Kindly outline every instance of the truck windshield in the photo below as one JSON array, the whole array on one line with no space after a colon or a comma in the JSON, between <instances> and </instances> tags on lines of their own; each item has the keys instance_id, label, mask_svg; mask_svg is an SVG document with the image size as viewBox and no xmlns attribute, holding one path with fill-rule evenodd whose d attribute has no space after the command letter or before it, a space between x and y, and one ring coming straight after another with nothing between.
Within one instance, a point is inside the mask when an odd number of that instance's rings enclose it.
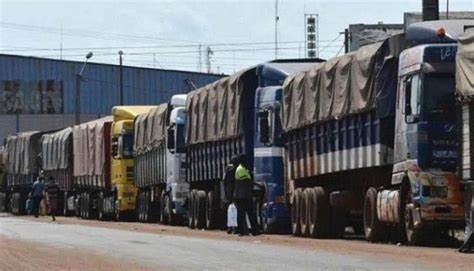
<instances>
[{"instance_id":1,"label":"truck windshield","mask_svg":"<svg viewBox=\"0 0 474 271\"><path fill-rule=\"evenodd\" d=\"M177 124L176 127L176 150L178 153L182 153L185 152L185 140L184 129L184 125L182 124Z\"/></svg>"},{"instance_id":2,"label":"truck windshield","mask_svg":"<svg viewBox=\"0 0 474 271\"><path fill-rule=\"evenodd\" d=\"M122 137L122 150L123 158L126 159L132 158L133 152L133 135L131 134L123 134Z\"/></svg>"},{"instance_id":3,"label":"truck windshield","mask_svg":"<svg viewBox=\"0 0 474 271\"><path fill-rule=\"evenodd\" d=\"M424 79L424 96L423 100L424 108L426 115L429 119L435 118L436 119L441 118L445 119L447 118L451 118L455 112L455 101L454 97L455 83L454 74L427 74Z\"/></svg>"}]
</instances>

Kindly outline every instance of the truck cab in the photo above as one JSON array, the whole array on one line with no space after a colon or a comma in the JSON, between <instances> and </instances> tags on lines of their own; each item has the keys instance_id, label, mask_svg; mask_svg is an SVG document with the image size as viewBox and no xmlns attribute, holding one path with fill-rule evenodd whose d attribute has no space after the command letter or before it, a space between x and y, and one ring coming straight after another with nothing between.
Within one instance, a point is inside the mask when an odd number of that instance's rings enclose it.
<instances>
[{"instance_id":1,"label":"truck cab","mask_svg":"<svg viewBox=\"0 0 474 271\"><path fill-rule=\"evenodd\" d=\"M135 202L137 191L134 185L134 173L133 150L133 119L139 114L148 112L153 107L147 106L114 106L112 112L114 119L111 128L111 156L110 171L112 196L110 199L114 202L110 202L109 206L114 208L116 218L126 214L132 214L135 210Z\"/></svg>"},{"instance_id":2,"label":"truck cab","mask_svg":"<svg viewBox=\"0 0 474 271\"><path fill-rule=\"evenodd\" d=\"M257 67L258 86L255 96L256 128L254 152L255 161L254 164L255 181L261 183L265 188L264 201L261 205L260 217L263 228L265 232L276 232L289 227L290 223L290 218L289 211L285 203L284 170L283 158L284 152L280 114L282 97L282 85L287 76L294 73L308 69L316 63L324 61L319 59L309 59L298 62L294 60L278 61L262 64Z\"/></svg>"},{"instance_id":3,"label":"truck cab","mask_svg":"<svg viewBox=\"0 0 474 271\"><path fill-rule=\"evenodd\" d=\"M184 129L185 125L185 107L187 95L173 95L169 103L169 116L167 128L167 139L166 137L167 152L166 156L167 162L167 175L166 192L168 195L170 200L166 201L165 204L171 204L170 208L167 209L174 214L171 215L182 216L186 214L185 202L189 193L189 183L186 182L186 166L185 133Z\"/></svg>"},{"instance_id":4,"label":"truck cab","mask_svg":"<svg viewBox=\"0 0 474 271\"><path fill-rule=\"evenodd\" d=\"M426 226L437 224L441 228L462 223L464 213L459 179L456 175L456 167L458 160L458 129L456 108L454 70L456 50L456 44L450 44L446 42L423 44L423 41L418 41L419 45L407 49L400 54L398 81L398 90L396 104L396 119L394 149L394 162L392 178L392 185L400 185L400 200L403 216L399 219L404 222L408 241L415 242ZM437 34L440 41L445 30L439 29ZM428 37L430 35L419 35L418 37ZM423 32L423 27L418 29Z\"/></svg>"}]
</instances>

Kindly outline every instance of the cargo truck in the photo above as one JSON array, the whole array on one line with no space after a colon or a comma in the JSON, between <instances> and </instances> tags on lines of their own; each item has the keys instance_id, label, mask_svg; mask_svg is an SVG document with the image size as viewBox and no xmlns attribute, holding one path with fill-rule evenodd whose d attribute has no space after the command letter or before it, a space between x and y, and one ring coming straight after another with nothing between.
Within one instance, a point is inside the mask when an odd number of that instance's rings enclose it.
<instances>
[{"instance_id":1,"label":"cargo truck","mask_svg":"<svg viewBox=\"0 0 474 271\"><path fill-rule=\"evenodd\" d=\"M6 175L7 180L6 185L7 195L9 208L12 213L20 215L25 213L25 204L33 183L39 175L41 168L41 159L40 155L41 149L41 139L43 132L33 131L20 133L7 137L6 142Z\"/></svg>"},{"instance_id":2,"label":"cargo truck","mask_svg":"<svg viewBox=\"0 0 474 271\"><path fill-rule=\"evenodd\" d=\"M459 38L456 62L456 84L457 96L460 107L461 115L460 119L462 123L461 128L461 132L459 137L460 147L459 174L464 184L465 190L465 205L466 211L465 215L466 221L466 234L472 232L474 217L473 213L474 209L473 203L474 187L474 169L473 150L474 140L472 130L474 126L474 105L473 101L474 93L474 32L469 32Z\"/></svg>"},{"instance_id":3,"label":"cargo truck","mask_svg":"<svg viewBox=\"0 0 474 271\"><path fill-rule=\"evenodd\" d=\"M190 186L190 192L187 200L188 216L188 225L192 228L212 228L221 226L226 214L226 200L222 181L226 168L232 157L242 154L246 154L255 173L255 181L260 183L264 186L265 182L271 183L266 167L268 160L265 153L261 152L254 156L254 147L260 148L260 145L255 145L255 94L258 87L280 86L287 75L309 67L308 62L320 62L319 58L312 60L284 60L267 63L260 66L247 69L203 87L189 93L186 103L186 148L187 170L186 179ZM255 186L254 193L255 207L260 218L262 204L266 197L271 198L279 192L269 188L269 195L259 186Z\"/></svg>"},{"instance_id":4,"label":"cargo truck","mask_svg":"<svg viewBox=\"0 0 474 271\"><path fill-rule=\"evenodd\" d=\"M182 223L186 217L187 211L185 204L189 191L189 185L186 181L186 158L184 144L184 131L186 95L173 95L169 103L159 105L148 112L137 117L134 124L135 186L139 189L137 201L137 212L139 221L145 222L158 220L162 223L173 225Z\"/></svg>"},{"instance_id":5,"label":"cargo truck","mask_svg":"<svg viewBox=\"0 0 474 271\"><path fill-rule=\"evenodd\" d=\"M74 185L75 193L69 200L74 199L76 214L84 218L98 217L100 219L112 218L118 220L134 218L137 190L134 185L133 146L133 121L136 116L150 110L151 106L117 106L112 109L112 116L74 126L73 130L74 176Z\"/></svg>"},{"instance_id":6,"label":"cargo truck","mask_svg":"<svg viewBox=\"0 0 474 271\"><path fill-rule=\"evenodd\" d=\"M58 185L61 197L58 199L57 215L61 214L67 217L74 209L71 203L68 209L67 200L73 190L73 150L72 137L73 129L69 126L68 128L52 133L42 135L41 146L42 167L47 182L51 176Z\"/></svg>"},{"instance_id":7,"label":"cargo truck","mask_svg":"<svg viewBox=\"0 0 474 271\"><path fill-rule=\"evenodd\" d=\"M369 241L383 241L390 237L415 244L463 224L463 205L459 180L456 175L457 151L457 127L454 94L454 58L456 46L453 38L466 23L437 21L414 24L406 30L405 36L395 36L383 42L366 46L355 52L329 60L325 63L316 65L308 71L295 74L285 81L281 101L282 138L284 146L283 158L285 162L284 186L287 196L285 200L291 210L291 229L294 235L318 237L341 236L346 226L352 226L356 233L363 233ZM276 114L260 114L259 124L275 122ZM261 138L269 138L268 128L260 128ZM276 95L275 103L281 102Z\"/></svg>"}]
</instances>

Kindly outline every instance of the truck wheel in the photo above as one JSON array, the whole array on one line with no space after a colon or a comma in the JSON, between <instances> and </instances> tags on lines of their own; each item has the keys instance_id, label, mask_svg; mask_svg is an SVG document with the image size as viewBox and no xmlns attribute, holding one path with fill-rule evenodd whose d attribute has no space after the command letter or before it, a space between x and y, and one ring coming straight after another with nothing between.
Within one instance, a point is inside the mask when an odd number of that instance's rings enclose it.
<instances>
[{"instance_id":1,"label":"truck wheel","mask_svg":"<svg viewBox=\"0 0 474 271\"><path fill-rule=\"evenodd\" d=\"M176 223L176 217L173 213L173 204L170 196L167 195L165 198L166 207L167 219L167 224L171 225L175 225Z\"/></svg>"},{"instance_id":2,"label":"truck wheel","mask_svg":"<svg viewBox=\"0 0 474 271\"><path fill-rule=\"evenodd\" d=\"M291 206L291 212L292 230L292 234L296 236L300 235L301 234L300 213L299 214L301 201L302 196L302 192L301 188L297 188L294 192L293 198L293 202Z\"/></svg>"},{"instance_id":3,"label":"truck wheel","mask_svg":"<svg viewBox=\"0 0 474 271\"><path fill-rule=\"evenodd\" d=\"M65 192L63 194L63 216L67 217L68 215L69 217L68 202L68 194L69 193Z\"/></svg>"},{"instance_id":4,"label":"truck wheel","mask_svg":"<svg viewBox=\"0 0 474 271\"><path fill-rule=\"evenodd\" d=\"M300 219L301 235L303 236L307 236L309 232L309 221L308 217L309 205L309 199L310 201L309 194L310 194L312 189L311 188L307 188L303 190L302 195L300 209Z\"/></svg>"},{"instance_id":5,"label":"truck wheel","mask_svg":"<svg viewBox=\"0 0 474 271\"><path fill-rule=\"evenodd\" d=\"M215 225L215 218L214 199L214 193L211 191L207 193L207 197L205 210L206 224L206 229L214 229Z\"/></svg>"},{"instance_id":6,"label":"truck wheel","mask_svg":"<svg viewBox=\"0 0 474 271\"><path fill-rule=\"evenodd\" d=\"M98 202L97 201L98 220L104 220L104 212L103 208L104 204L104 197L102 192L100 192L97 200Z\"/></svg>"},{"instance_id":7,"label":"truck wheel","mask_svg":"<svg viewBox=\"0 0 474 271\"><path fill-rule=\"evenodd\" d=\"M254 209L256 217L259 230L262 230L264 226L263 227L264 222L263 211L263 201L262 197L258 196L260 197L254 198Z\"/></svg>"},{"instance_id":8,"label":"truck wheel","mask_svg":"<svg viewBox=\"0 0 474 271\"><path fill-rule=\"evenodd\" d=\"M119 209L119 204L118 200L115 200L114 203L114 211L115 221L121 221L123 218L123 214Z\"/></svg>"},{"instance_id":9,"label":"truck wheel","mask_svg":"<svg viewBox=\"0 0 474 271\"><path fill-rule=\"evenodd\" d=\"M411 211L409 207L412 203L411 189L409 185L403 185L401 193L402 197L400 201L402 205L402 209L403 215L401 216L403 220L401 224L403 223L402 227L404 227L405 233L406 243L409 245L422 245L424 236L423 235L424 229L421 227L415 229L413 216Z\"/></svg>"},{"instance_id":10,"label":"truck wheel","mask_svg":"<svg viewBox=\"0 0 474 271\"><path fill-rule=\"evenodd\" d=\"M140 191L137 196L136 201L136 208L137 218L139 222L142 222L142 210L141 212L142 204L142 192Z\"/></svg>"},{"instance_id":11,"label":"truck wheel","mask_svg":"<svg viewBox=\"0 0 474 271\"><path fill-rule=\"evenodd\" d=\"M150 222L150 192L145 192L143 195L143 222Z\"/></svg>"},{"instance_id":12,"label":"truck wheel","mask_svg":"<svg viewBox=\"0 0 474 271\"><path fill-rule=\"evenodd\" d=\"M162 191L160 198L160 223L165 224L167 223L166 204L165 197L165 191Z\"/></svg>"},{"instance_id":13,"label":"truck wheel","mask_svg":"<svg viewBox=\"0 0 474 271\"><path fill-rule=\"evenodd\" d=\"M379 220L377 216L377 208L376 204L377 200L377 190L371 186L367 191L364 200L363 221L364 219L364 231L366 239L371 242L376 242L381 241L385 232L384 225Z\"/></svg>"},{"instance_id":14,"label":"truck wheel","mask_svg":"<svg viewBox=\"0 0 474 271\"><path fill-rule=\"evenodd\" d=\"M188 206L188 227L192 229L194 228L194 222L195 204L195 191L194 189L190 191Z\"/></svg>"},{"instance_id":15,"label":"truck wheel","mask_svg":"<svg viewBox=\"0 0 474 271\"><path fill-rule=\"evenodd\" d=\"M310 201L309 224L309 233L311 237L316 238L328 237L329 227L329 204L326 192L322 187L316 187L310 191Z\"/></svg>"},{"instance_id":16,"label":"truck wheel","mask_svg":"<svg viewBox=\"0 0 474 271\"><path fill-rule=\"evenodd\" d=\"M205 227L205 206L207 198L206 196L206 192L202 190L198 190L196 194L196 206L195 219L194 224L195 228L201 229Z\"/></svg>"}]
</instances>

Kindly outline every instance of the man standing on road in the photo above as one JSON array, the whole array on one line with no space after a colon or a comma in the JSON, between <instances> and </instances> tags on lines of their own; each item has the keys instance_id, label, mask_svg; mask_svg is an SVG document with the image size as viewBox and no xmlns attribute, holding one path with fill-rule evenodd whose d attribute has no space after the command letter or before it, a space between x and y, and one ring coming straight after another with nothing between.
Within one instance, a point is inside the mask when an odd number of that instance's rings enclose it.
<instances>
[{"instance_id":1,"label":"man standing on road","mask_svg":"<svg viewBox=\"0 0 474 271\"><path fill-rule=\"evenodd\" d=\"M238 223L238 231L240 236L248 235L248 228L246 218L247 214L248 215L250 222L253 236L260 234L259 231L253 206L253 200L252 202L253 192L253 182L252 177L248 168L248 161L247 156L243 155L238 158L238 165L235 172L234 200L236 204L237 209Z\"/></svg>"},{"instance_id":2,"label":"man standing on road","mask_svg":"<svg viewBox=\"0 0 474 271\"><path fill-rule=\"evenodd\" d=\"M33 184L31 195L32 193L33 206L33 210L32 210L35 217L39 217L39 210L41 201L43 197L44 187L43 181L44 179L41 173L40 175Z\"/></svg>"},{"instance_id":3,"label":"man standing on road","mask_svg":"<svg viewBox=\"0 0 474 271\"><path fill-rule=\"evenodd\" d=\"M49 181L46 187L46 191L48 210L49 213L52 217L52 221L55 221L55 215L57 211L58 202L59 194L59 188L54 179L52 176L49 176Z\"/></svg>"}]
</instances>

